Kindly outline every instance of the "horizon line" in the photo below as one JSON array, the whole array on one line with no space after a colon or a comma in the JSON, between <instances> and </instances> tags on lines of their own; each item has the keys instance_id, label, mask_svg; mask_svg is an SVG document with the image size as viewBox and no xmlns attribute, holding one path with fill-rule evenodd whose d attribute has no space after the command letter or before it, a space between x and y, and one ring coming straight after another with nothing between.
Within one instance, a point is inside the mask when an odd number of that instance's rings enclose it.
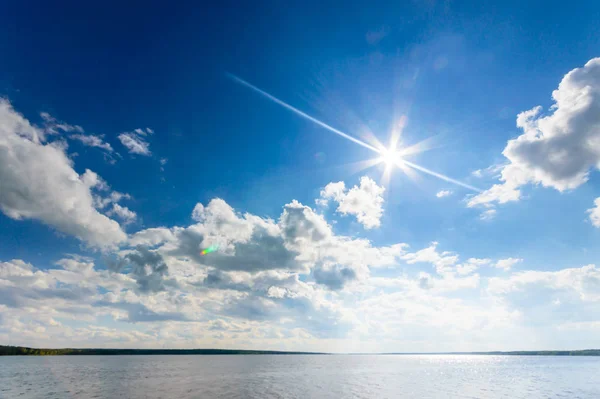
<instances>
[{"instance_id":1,"label":"horizon line","mask_svg":"<svg viewBox=\"0 0 600 399\"><path fill-rule=\"evenodd\" d=\"M161 352L197 352L196 354L279 354L316 355L556 355L571 355L571 353L582 354L589 352L596 352L593 356L600 356L600 349L589 348L587 349L574 349L558 350L554 349L544 350L503 350L481 351L448 351L426 352L326 352L294 350L239 349L207 348L126 348L68 347L52 348L6 345L0 345L0 357L7 349L20 350L49 351L65 351L63 355L76 355L79 353L68 353L66 351L89 352L93 351L104 352L136 352L140 355L145 354L139 352L154 352L158 354ZM27 352L20 355L29 355Z\"/></svg>"}]
</instances>

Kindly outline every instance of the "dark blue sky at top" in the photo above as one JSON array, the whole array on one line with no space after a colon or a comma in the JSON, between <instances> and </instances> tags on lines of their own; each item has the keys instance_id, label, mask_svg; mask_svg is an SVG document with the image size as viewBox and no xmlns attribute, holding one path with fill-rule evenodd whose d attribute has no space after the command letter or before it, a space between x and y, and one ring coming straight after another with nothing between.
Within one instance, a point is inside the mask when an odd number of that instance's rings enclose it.
<instances>
[{"instance_id":1,"label":"dark blue sky at top","mask_svg":"<svg viewBox=\"0 0 600 399\"><path fill-rule=\"evenodd\" d=\"M89 168L99 173L115 190L131 193L134 198L128 205L139 213L143 221L130 229L188 224L193 204L219 196L239 210L277 218L283 204L295 199L312 206L320 188L332 181L345 180L348 185L356 184L360 174L352 174L341 166L373 157L368 151L298 117L226 78L226 72L233 73L332 125L356 136L356 119L363 121L384 143L397 113L407 114L409 122L404 136L409 144L438 134L443 146L417 156L419 164L469 182L470 172L502 160L501 152L508 139L520 133L515 126L515 115L536 105L550 106L551 94L564 74L600 53L600 14L597 2L432 2L218 2L72 2L8 1L0 5L0 94L9 98L17 110L35 122L43 110L64 121L83 126L88 133L102 134L124 157L115 165L108 165L97 150L71 144L78 173ZM498 255L535 252L539 262L551 261L556 253L540 251L543 242L561 236L554 249L574 261L595 238L583 233L581 209L589 206L598 184L582 187L576 197L546 191L541 204L524 201L506 207L494 225L479 224L475 212L456 202L439 204L433 194L440 189L452 187L464 197L467 192L426 176L416 183L396 172L388 194L382 228L370 234L372 239L380 243L409 242L417 247L436 239L452 250L467 250L473 257L494 250ZM73 239L51 234L37 222L13 221L0 214L0 253L6 257L53 259L63 252L76 251L80 245ZM148 126L157 132L151 139L152 158L129 156L116 139L118 133ZM541 232L538 223L546 218L542 210L559 206L564 206L564 219ZM364 233L344 218L338 227L350 234ZM380 41L368 43L368 32L384 32ZM160 172L159 158L169 159L164 172ZM381 171L376 169L365 172L377 179ZM538 236L524 247L524 237ZM492 183L470 180L483 188Z\"/></svg>"}]
</instances>

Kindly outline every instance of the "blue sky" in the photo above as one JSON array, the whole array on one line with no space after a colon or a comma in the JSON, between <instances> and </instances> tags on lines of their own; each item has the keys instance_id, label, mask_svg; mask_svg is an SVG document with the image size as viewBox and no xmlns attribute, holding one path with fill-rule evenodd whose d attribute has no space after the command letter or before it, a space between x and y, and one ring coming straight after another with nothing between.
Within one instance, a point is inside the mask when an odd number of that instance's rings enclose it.
<instances>
[{"instance_id":1,"label":"blue sky","mask_svg":"<svg viewBox=\"0 0 600 399\"><path fill-rule=\"evenodd\" d=\"M597 169L600 164L600 49L599 6L590 0L571 10L539 2L484 5L477 2L412 2L399 5L272 3L216 8L187 5L166 9L158 3L53 6L6 4L0 18L0 96L0 341L34 346L177 347L228 347L352 351L384 351L579 348L600 346L600 270L594 266L600 253L600 189ZM381 156L319 124L316 120L371 146L399 137L394 167L383 162L361 169L358 164ZM241 83L236 77L314 118L309 120ZM462 186L418 170L407 163L459 181ZM219 249L204 256L198 254L211 245ZM402 152L414 145L422 151Z\"/></svg>"}]
</instances>

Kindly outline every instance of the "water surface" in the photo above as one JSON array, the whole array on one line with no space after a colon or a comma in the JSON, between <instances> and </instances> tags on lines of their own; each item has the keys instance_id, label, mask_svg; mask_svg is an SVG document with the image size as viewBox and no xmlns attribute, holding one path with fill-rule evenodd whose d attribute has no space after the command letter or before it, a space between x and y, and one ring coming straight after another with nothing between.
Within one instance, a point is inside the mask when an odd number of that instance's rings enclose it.
<instances>
[{"instance_id":1,"label":"water surface","mask_svg":"<svg viewBox=\"0 0 600 399\"><path fill-rule=\"evenodd\" d=\"M45 357L0 357L0 398L268 398L454 398L600 398L600 357L501 356L451 355L322 355L164 356L67 356Z\"/></svg>"}]
</instances>

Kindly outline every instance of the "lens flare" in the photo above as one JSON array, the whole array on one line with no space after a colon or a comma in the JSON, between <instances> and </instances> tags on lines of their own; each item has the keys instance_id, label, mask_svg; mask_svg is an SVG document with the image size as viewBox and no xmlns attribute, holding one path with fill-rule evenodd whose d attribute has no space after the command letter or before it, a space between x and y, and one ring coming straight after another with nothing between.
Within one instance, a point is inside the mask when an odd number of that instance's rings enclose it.
<instances>
[{"instance_id":1,"label":"lens flare","mask_svg":"<svg viewBox=\"0 0 600 399\"><path fill-rule=\"evenodd\" d=\"M404 171L410 168L476 192L481 193L481 190L472 186L404 159L404 156L424 151L431 148L430 140L425 140L410 147L398 151L396 148L401 132L406 122L406 117L401 118L400 123L395 132L393 132L390 148L386 148L381 145L373 146L331 126L300 110L233 74L226 73L227 77L265 97L271 101L320 126L342 137L374 152L379 155L375 163L385 163L386 167L384 174L384 180L389 181L392 167L397 166Z\"/></svg>"},{"instance_id":2,"label":"lens flare","mask_svg":"<svg viewBox=\"0 0 600 399\"><path fill-rule=\"evenodd\" d=\"M218 245L212 245L207 248L203 250L202 250L200 254L203 256L212 252L214 252L218 250Z\"/></svg>"}]
</instances>

